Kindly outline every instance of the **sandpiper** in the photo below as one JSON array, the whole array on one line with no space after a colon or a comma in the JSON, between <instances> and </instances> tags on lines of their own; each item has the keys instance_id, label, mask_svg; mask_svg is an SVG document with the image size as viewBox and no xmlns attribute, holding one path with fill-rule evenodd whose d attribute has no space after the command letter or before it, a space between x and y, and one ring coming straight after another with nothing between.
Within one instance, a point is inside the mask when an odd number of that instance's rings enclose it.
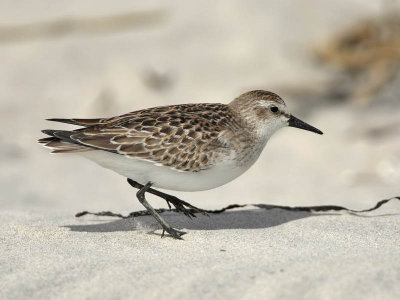
<instances>
[{"instance_id":1,"label":"sandpiper","mask_svg":"<svg viewBox=\"0 0 400 300\"><path fill-rule=\"evenodd\" d=\"M320 130L298 119L289 113L284 101L276 93L260 90L254 90L241 95L228 104L212 103L187 104L156 107L132 112L111 118L86 119L49 119L47 120L82 126L74 131L58 130L42 130L51 137L41 138L38 142L51 149L53 153L75 153L83 156L126 177L130 185L138 189L137 198L162 227L167 232L175 238L180 239L185 232L172 228L147 201L145 197L146 191L159 196L175 206L177 210L188 216L192 215L188 209L201 210L178 198L153 189L152 187L178 191L200 191L216 188L229 182L241 175L255 163L272 134L282 127L291 126L321 134Z\"/></svg>"}]
</instances>

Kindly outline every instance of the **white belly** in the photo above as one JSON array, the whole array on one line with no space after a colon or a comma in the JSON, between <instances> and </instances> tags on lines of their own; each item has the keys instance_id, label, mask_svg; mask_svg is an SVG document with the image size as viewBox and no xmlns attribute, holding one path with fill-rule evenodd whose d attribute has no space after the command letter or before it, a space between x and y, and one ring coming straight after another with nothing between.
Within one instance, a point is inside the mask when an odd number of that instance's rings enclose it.
<instances>
[{"instance_id":1,"label":"white belly","mask_svg":"<svg viewBox=\"0 0 400 300\"><path fill-rule=\"evenodd\" d=\"M172 190L181 191L197 191L206 190L218 187L227 183L238 177L248 169L254 162L258 156L245 165L238 166L235 162L231 160L227 162L221 163L208 169L197 172L189 172L179 171L163 166L156 165L150 162L138 159L130 158L120 155L104 151L89 151L78 153L81 155L95 162L104 167L112 170L126 177L136 181L142 184L146 184L148 182L152 182L155 187Z\"/></svg>"}]
</instances>

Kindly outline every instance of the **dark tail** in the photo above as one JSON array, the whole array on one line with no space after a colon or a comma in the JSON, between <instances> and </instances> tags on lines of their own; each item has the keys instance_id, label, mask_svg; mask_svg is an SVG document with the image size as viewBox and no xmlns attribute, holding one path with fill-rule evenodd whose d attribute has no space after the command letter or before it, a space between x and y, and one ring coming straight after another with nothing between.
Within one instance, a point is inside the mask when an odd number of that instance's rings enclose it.
<instances>
[{"instance_id":1,"label":"dark tail","mask_svg":"<svg viewBox=\"0 0 400 300\"><path fill-rule=\"evenodd\" d=\"M102 124L104 119L100 118L96 119L79 119L71 118L73 119L57 118L51 118L45 120L51 121L69 124L81 126L86 127Z\"/></svg>"},{"instance_id":2,"label":"dark tail","mask_svg":"<svg viewBox=\"0 0 400 300\"><path fill-rule=\"evenodd\" d=\"M50 137L43 138L38 140L38 143L42 144L46 147L52 150L51 153L73 153L87 151L93 150L92 149L76 143L69 137L73 134L73 131L53 130L47 129L49 130L42 130L42 132L50 136Z\"/></svg>"}]
</instances>

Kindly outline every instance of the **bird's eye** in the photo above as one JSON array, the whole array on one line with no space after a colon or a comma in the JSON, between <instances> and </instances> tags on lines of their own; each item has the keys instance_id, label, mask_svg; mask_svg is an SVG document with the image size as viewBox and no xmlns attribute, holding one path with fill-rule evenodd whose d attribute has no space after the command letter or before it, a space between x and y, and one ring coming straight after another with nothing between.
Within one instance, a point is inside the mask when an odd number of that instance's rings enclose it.
<instances>
[{"instance_id":1,"label":"bird's eye","mask_svg":"<svg viewBox=\"0 0 400 300\"><path fill-rule=\"evenodd\" d=\"M278 107L274 106L272 106L271 108L270 106L270 111L274 113L277 113L279 111Z\"/></svg>"}]
</instances>

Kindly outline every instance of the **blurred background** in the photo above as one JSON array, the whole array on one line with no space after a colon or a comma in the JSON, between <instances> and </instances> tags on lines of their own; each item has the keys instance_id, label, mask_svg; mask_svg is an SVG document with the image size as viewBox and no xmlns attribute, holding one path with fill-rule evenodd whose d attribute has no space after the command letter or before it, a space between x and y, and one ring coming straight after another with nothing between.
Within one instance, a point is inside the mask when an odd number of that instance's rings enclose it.
<instances>
[{"instance_id":1,"label":"blurred background","mask_svg":"<svg viewBox=\"0 0 400 300\"><path fill-rule=\"evenodd\" d=\"M320 136L291 128L283 129L273 136L257 163L246 173L234 181L218 189L194 193L172 193L199 207L212 209L235 203L264 203L286 205L312 205L335 204L357 209L368 208L379 200L400 195L400 1L374 0L188 1L130 1L124 0L22 1L0 0L0 173L0 204L2 209L32 212L61 212L69 215L82 210L100 211L107 210L123 213L143 209L136 199L135 193L121 176L74 155L52 155L35 141L43 135L40 129L73 127L43 121L50 117L108 117L147 107L182 103L211 102L227 103L243 92L255 89L271 90L282 96L294 115L324 131L324 135ZM154 207L166 207L164 201L152 197Z\"/></svg>"}]
</instances>

